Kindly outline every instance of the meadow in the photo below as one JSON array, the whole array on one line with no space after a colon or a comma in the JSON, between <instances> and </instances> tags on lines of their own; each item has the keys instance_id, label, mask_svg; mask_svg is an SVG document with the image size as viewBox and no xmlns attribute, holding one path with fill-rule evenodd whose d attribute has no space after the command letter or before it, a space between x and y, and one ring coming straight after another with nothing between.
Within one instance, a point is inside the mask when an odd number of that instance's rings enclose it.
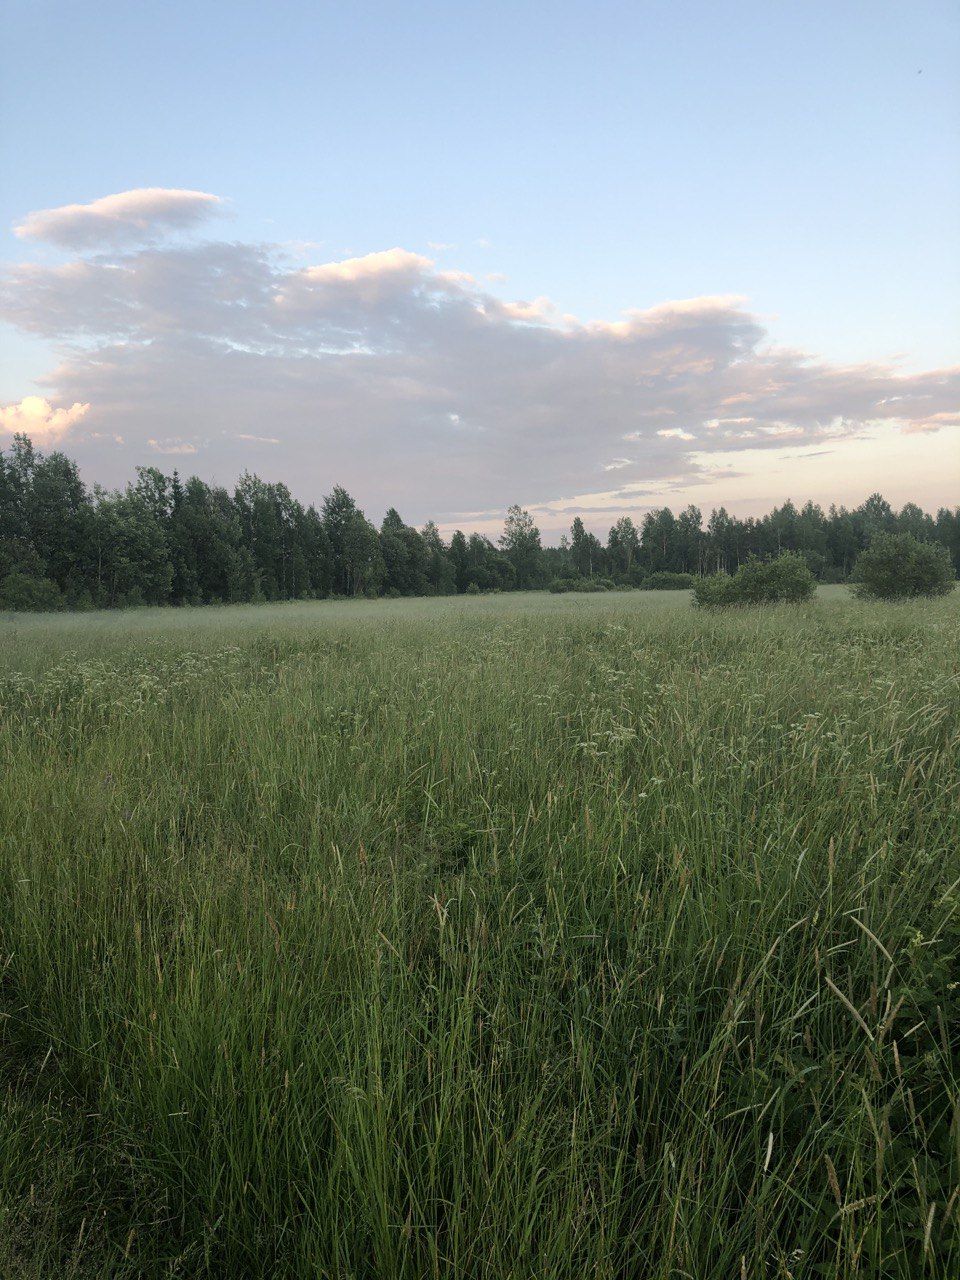
<instances>
[{"instance_id":1,"label":"meadow","mask_svg":"<svg viewBox=\"0 0 960 1280\"><path fill-rule=\"evenodd\" d=\"M935 602L868 606L833 587L806 604L711 613L691 609L687 593L544 594L0 617L0 1277L80 1277L570 1280L806 1280L813 1277L951 1277L960 1274L960 592Z\"/></svg>"}]
</instances>

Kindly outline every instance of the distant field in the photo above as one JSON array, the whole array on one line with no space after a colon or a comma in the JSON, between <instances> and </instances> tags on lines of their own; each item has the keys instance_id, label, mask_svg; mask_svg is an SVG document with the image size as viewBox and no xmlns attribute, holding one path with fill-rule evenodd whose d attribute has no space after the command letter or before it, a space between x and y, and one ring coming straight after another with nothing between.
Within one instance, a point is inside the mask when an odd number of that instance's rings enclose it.
<instances>
[{"instance_id":1,"label":"distant field","mask_svg":"<svg viewBox=\"0 0 960 1280\"><path fill-rule=\"evenodd\" d=\"M0 614L3 626L1 654L6 658L11 645L19 641L28 655L38 645L57 659L65 644L83 646L120 643L125 649L133 637L178 638L179 643L221 638L235 632L292 630L349 624L374 625L395 622L449 623L483 621L500 622L529 614L569 617L626 612L633 615L639 610L690 607L690 591L641 591L555 595L545 591L389 599L329 600L184 608L169 607L53 614ZM846 587L821 587L820 592L847 594Z\"/></svg>"},{"instance_id":2,"label":"distant field","mask_svg":"<svg viewBox=\"0 0 960 1280\"><path fill-rule=\"evenodd\" d=\"M154 644L169 638L180 646L232 643L240 633L287 633L342 626L382 629L383 623L424 623L448 627L452 624L499 623L526 616L572 619L636 614L662 610L691 609L691 591L615 591L607 593L554 595L547 592L516 592L432 598L329 600L184 608L169 607L53 614L0 614L0 662L5 670L35 670L60 662L65 654L98 654L115 645L125 654L136 639ZM851 599L848 587L828 584L817 588L817 603L837 604Z\"/></svg>"},{"instance_id":3,"label":"distant field","mask_svg":"<svg viewBox=\"0 0 960 1280\"><path fill-rule=\"evenodd\" d=\"M674 1278L953 1277L960 1274L960 592L930 604L869 606L827 587L809 605L709 615L691 608L688 593L540 594L0 618L0 1278L48 1277L479 1278Z\"/></svg>"}]
</instances>

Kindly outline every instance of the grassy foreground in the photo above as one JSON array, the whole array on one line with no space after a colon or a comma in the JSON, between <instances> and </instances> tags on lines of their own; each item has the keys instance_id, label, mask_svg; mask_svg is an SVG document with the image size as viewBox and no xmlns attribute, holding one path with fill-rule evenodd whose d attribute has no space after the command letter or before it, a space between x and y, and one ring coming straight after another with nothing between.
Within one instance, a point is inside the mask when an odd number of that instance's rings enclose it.
<instances>
[{"instance_id":1,"label":"grassy foreground","mask_svg":"<svg viewBox=\"0 0 960 1280\"><path fill-rule=\"evenodd\" d=\"M866 606L833 589L802 607L699 615L684 594L399 601L0 620L0 1277L25 1277L662 1278L951 1277L960 1274L960 1068L960 595L927 605Z\"/></svg>"}]
</instances>

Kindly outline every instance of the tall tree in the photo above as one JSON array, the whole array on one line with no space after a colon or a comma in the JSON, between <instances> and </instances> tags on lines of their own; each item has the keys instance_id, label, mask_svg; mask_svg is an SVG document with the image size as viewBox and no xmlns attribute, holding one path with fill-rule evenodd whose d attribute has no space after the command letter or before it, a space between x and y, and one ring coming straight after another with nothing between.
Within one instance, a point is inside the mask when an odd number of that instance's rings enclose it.
<instances>
[{"instance_id":1,"label":"tall tree","mask_svg":"<svg viewBox=\"0 0 960 1280\"><path fill-rule=\"evenodd\" d=\"M449 556L453 570L456 590L461 593L466 592L469 582L469 566L467 540L463 532L457 529L452 536L449 551Z\"/></svg>"},{"instance_id":2,"label":"tall tree","mask_svg":"<svg viewBox=\"0 0 960 1280\"><path fill-rule=\"evenodd\" d=\"M338 485L323 501L323 521L330 547L333 590L341 595L359 595L378 591L385 576L385 568L378 535L346 490Z\"/></svg>"},{"instance_id":3,"label":"tall tree","mask_svg":"<svg viewBox=\"0 0 960 1280\"><path fill-rule=\"evenodd\" d=\"M677 552L679 559L679 571L696 574L702 572L705 547L705 543L702 525L702 514L699 508L691 504L686 507L677 518L676 529Z\"/></svg>"},{"instance_id":4,"label":"tall tree","mask_svg":"<svg viewBox=\"0 0 960 1280\"><path fill-rule=\"evenodd\" d=\"M603 547L596 535L586 530L581 518L576 516L571 527L570 558L576 574L582 577L591 577L604 571L605 567L605 555Z\"/></svg>"},{"instance_id":5,"label":"tall tree","mask_svg":"<svg viewBox=\"0 0 960 1280\"><path fill-rule=\"evenodd\" d=\"M423 539L417 530L405 524L396 509L391 507L384 517L380 531L380 545L385 568L384 589L404 595L424 594L428 586L427 568L429 553Z\"/></svg>"},{"instance_id":6,"label":"tall tree","mask_svg":"<svg viewBox=\"0 0 960 1280\"><path fill-rule=\"evenodd\" d=\"M427 554L426 571L427 583L431 594L448 594L456 590L454 569L436 523L429 520L422 530L422 541Z\"/></svg>"},{"instance_id":7,"label":"tall tree","mask_svg":"<svg viewBox=\"0 0 960 1280\"><path fill-rule=\"evenodd\" d=\"M623 515L611 528L608 535L607 552L611 571L618 575L629 576L640 549L639 533L631 518Z\"/></svg>"},{"instance_id":8,"label":"tall tree","mask_svg":"<svg viewBox=\"0 0 960 1280\"><path fill-rule=\"evenodd\" d=\"M520 589L529 588L540 584L540 556L541 550L540 533L528 511L515 504L508 509L503 533L499 544L513 567L515 584Z\"/></svg>"}]
</instances>

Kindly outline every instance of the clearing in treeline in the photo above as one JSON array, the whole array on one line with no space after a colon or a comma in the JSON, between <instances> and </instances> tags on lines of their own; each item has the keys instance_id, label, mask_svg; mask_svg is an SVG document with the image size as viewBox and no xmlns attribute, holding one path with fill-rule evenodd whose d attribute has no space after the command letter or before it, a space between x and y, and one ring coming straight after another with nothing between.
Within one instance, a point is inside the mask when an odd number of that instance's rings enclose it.
<instances>
[{"instance_id":1,"label":"clearing in treeline","mask_svg":"<svg viewBox=\"0 0 960 1280\"><path fill-rule=\"evenodd\" d=\"M613 1278L944 1277L960 1274L957 1084L960 1041L960 594L913 604L866 604L833 587L802 606L715 612L690 609L687 593L501 596L8 618L0 631L0 1072L0 1276L100 1277Z\"/></svg>"}]
</instances>

